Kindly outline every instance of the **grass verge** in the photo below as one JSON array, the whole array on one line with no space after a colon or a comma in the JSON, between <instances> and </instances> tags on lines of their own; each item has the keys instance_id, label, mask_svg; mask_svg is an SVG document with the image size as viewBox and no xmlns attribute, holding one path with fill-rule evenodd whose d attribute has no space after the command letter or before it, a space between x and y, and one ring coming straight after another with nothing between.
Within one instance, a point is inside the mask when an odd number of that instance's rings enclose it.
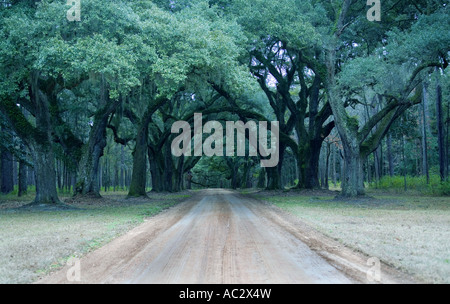
<instances>
[{"instance_id":1,"label":"grass verge","mask_svg":"<svg viewBox=\"0 0 450 304\"><path fill-rule=\"evenodd\" d=\"M373 257L377 257L387 263L412 275L423 281L431 283L450 283L450 197L420 197L393 195L377 195L372 199L365 199L349 201L335 201L331 195L322 196L320 193L313 196L294 193L272 195L265 193L255 197L269 202L300 218L304 222L321 232L337 240L347 246Z\"/></svg>"},{"instance_id":2,"label":"grass verge","mask_svg":"<svg viewBox=\"0 0 450 304\"><path fill-rule=\"evenodd\" d=\"M56 211L25 211L16 208L26 203L25 201L0 201L0 284L19 283L30 283L42 276L65 265L70 257L80 257L91 251L100 247L144 222L145 219L177 204L189 196L188 194L180 195L151 195L151 199L126 199L125 195L115 194L99 200L77 202L69 203L78 210Z\"/></svg>"}]
</instances>

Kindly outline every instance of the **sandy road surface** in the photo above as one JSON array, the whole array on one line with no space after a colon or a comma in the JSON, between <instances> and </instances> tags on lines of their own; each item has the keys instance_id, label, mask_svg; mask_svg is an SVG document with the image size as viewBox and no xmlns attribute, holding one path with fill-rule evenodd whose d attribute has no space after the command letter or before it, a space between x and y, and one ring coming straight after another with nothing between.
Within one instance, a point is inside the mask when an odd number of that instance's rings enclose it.
<instances>
[{"instance_id":1,"label":"sandy road surface","mask_svg":"<svg viewBox=\"0 0 450 304\"><path fill-rule=\"evenodd\" d=\"M82 259L80 265L81 283L195 283L331 283L343 283L366 282L367 258L345 248L321 235L274 207L240 195L231 191L215 189L202 191L189 200L161 214L149 219L142 225ZM68 283L67 274L69 267L65 268L41 280L37 283ZM383 265L383 282L390 283L408 281L402 275Z\"/></svg>"}]
</instances>

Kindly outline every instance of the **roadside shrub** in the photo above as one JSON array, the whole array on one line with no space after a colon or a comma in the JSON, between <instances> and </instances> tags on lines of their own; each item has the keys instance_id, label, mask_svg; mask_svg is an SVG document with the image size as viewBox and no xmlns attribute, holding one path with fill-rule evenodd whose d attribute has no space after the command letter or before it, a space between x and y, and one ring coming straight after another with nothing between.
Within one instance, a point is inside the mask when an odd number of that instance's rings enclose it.
<instances>
[{"instance_id":1,"label":"roadside shrub","mask_svg":"<svg viewBox=\"0 0 450 304\"><path fill-rule=\"evenodd\" d=\"M443 196L450 195L450 181L441 182L440 177L434 174L430 176L430 182L431 183L427 184L425 176L413 177L415 176L407 176L406 179L407 191L411 190L419 192L423 194L430 195L436 195ZM386 176L381 179L378 183L371 183L370 188L385 190L390 190L396 192L404 192L404 176L393 176L395 177Z\"/></svg>"}]
</instances>

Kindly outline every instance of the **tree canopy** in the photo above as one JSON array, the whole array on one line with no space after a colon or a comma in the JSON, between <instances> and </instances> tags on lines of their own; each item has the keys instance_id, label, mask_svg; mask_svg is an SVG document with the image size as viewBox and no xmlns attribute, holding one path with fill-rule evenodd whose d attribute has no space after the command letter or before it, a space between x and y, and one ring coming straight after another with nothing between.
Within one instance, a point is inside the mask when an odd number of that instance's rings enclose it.
<instances>
[{"instance_id":1,"label":"tree canopy","mask_svg":"<svg viewBox=\"0 0 450 304\"><path fill-rule=\"evenodd\" d=\"M0 118L3 142L1 148L33 169L37 191L35 203L59 203L57 188L62 168L67 172L65 182L74 194L99 196L101 186L128 185L130 196L145 196L149 186L155 191L178 191L191 186L249 187L260 186L279 190L287 186L313 189L324 187L321 177L332 169L329 160L332 146L341 166L342 195L364 195L364 181L368 181L372 169L383 171L383 162L379 152L390 147L388 143L406 115L420 116L421 104L430 99L436 100L436 111L425 110L437 127L433 130L423 122L411 127L431 132L440 156L431 160L440 166L443 177L448 176L449 117L448 70L450 43L450 19L446 1L383 1L380 22L370 22L365 15L369 8L364 1L282 0L278 1L256 0L110 1L82 0L81 21L71 21L66 17L69 6L63 0L17 1L0 3ZM279 148L280 160L276 168L260 168L261 155L250 156L247 134L246 157L174 157L171 152L171 144L175 137L170 128L177 121L186 121L194 128L194 113L204 113L204 123L214 119L225 126L225 121L278 121L280 126ZM424 174L418 168L413 174ZM395 166L391 158L388 166Z\"/></svg>"}]
</instances>

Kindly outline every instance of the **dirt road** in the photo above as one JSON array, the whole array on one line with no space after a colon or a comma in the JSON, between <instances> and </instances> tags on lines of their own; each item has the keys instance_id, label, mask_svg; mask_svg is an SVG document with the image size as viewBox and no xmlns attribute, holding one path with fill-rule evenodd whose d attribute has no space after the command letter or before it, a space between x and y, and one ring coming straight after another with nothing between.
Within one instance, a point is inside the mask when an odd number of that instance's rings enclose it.
<instances>
[{"instance_id":1,"label":"dirt road","mask_svg":"<svg viewBox=\"0 0 450 304\"><path fill-rule=\"evenodd\" d=\"M215 189L202 191L189 200L159 215L149 219L142 225L82 259L80 263L80 273L81 283L212 283L344 283L367 282L367 257L356 253L323 236L287 214L274 207L231 191ZM382 264L382 283L406 282L405 277ZM41 280L37 283L68 283L67 274L70 267L65 268Z\"/></svg>"}]
</instances>

